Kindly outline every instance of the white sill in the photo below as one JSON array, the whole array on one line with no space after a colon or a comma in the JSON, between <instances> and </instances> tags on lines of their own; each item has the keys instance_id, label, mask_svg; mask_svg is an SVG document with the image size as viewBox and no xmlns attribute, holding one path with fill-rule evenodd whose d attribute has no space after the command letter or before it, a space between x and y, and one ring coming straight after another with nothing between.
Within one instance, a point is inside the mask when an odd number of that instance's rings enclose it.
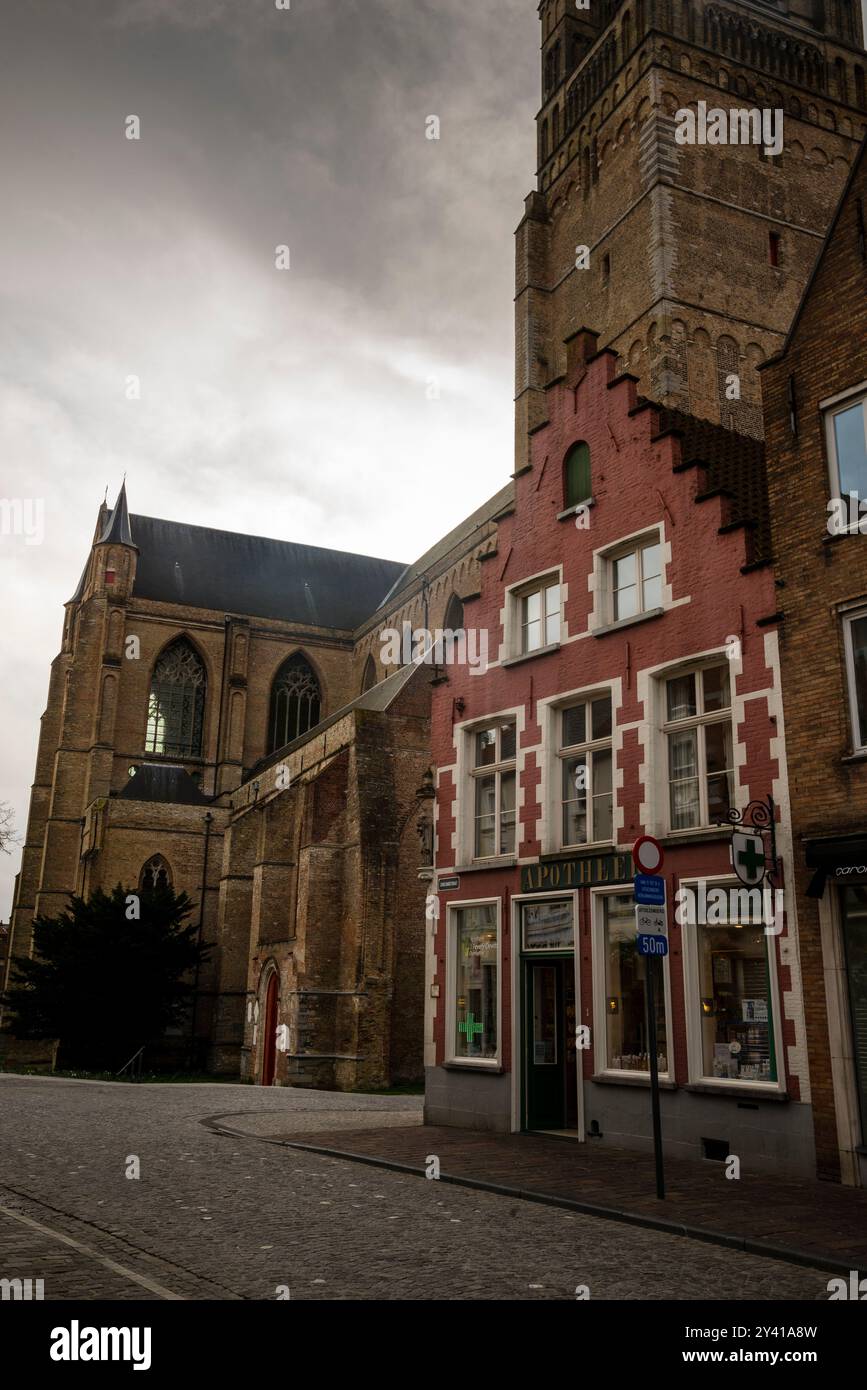
<instances>
[{"instance_id":1,"label":"white sill","mask_svg":"<svg viewBox=\"0 0 867 1390\"><path fill-rule=\"evenodd\" d=\"M558 642L541 647L529 652L523 653L507 658L500 663L503 668L509 667L559 650L562 643Z\"/></svg>"},{"instance_id":2,"label":"white sill","mask_svg":"<svg viewBox=\"0 0 867 1390\"><path fill-rule=\"evenodd\" d=\"M735 823L725 824L664 831L659 837L662 843L676 843L680 841L686 841L692 838L708 838L721 837L728 834L735 827Z\"/></svg>"},{"instance_id":3,"label":"white sill","mask_svg":"<svg viewBox=\"0 0 867 1390\"><path fill-rule=\"evenodd\" d=\"M780 1083L771 1081L760 1081L753 1078L734 1077L730 1078L712 1077L701 1077L696 1079L691 1079L687 1084L687 1088L703 1088L707 1087L723 1091L748 1089L758 1094L775 1095L783 1093L784 1088Z\"/></svg>"},{"instance_id":4,"label":"white sill","mask_svg":"<svg viewBox=\"0 0 867 1390\"><path fill-rule=\"evenodd\" d=\"M462 1067L476 1069L497 1070L501 1070L501 1063L499 1059L467 1058L446 1058L444 1065L451 1067L460 1068Z\"/></svg>"},{"instance_id":5,"label":"white sill","mask_svg":"<svg viewBox=\"0 0 867 1390\"><path fill-rule=\"evenodd\" d=\"M595 497L589 496L582 501L562 511L555 516L558 521L563 520L575 515L579 510L583 510L595 506Z\"/></svg>"},{"instance_id":6,"label":"white sill","mask_svg":"<svg viewBox=\"0 0 867 1390\"><path fill-rule=\"evenodd\" d=\"M597 638L610 634L660 616L665 613L664 607L660 606L626 618L592 629L591 635Z\"/></svg>"},{"instance_id":7,"label":"white sill","mask_svg":"<svg viewBox=\"0 0 867 1390\"><path fill-rule=\"evenodd\" d=\"M867 761L867 748L859 748L852 753L842 757L841 762L845 764L855 763Z\"/></svg>"},{"instance_id":8,"label":"white sill","mask_svg":"<svg viewBox=\"0 0 867 1390\"><path fill-rule=\"evenodd\" d=\"M592 1081L598 1084L635 1084L650 1087L651 1083L651 1076L650 1072L615 1069L604 1069L591 1077ZM669 1073L659 1072L658 1077L660 1085L668 1089L676 1089L676 1084Z\"/></svg>"},{"instance_id":9,"label":"white sill","mask_svg":"<svg viewBox=\"0 0 867 1390\"><path fill-rule=\"evenodd\" d=\"M514 867L517 863L517 858L514 854L480 859L475 859L467 864L453 867L447 871L447 875L453 876L476 871Z\"/></svg>"}]
</instances>

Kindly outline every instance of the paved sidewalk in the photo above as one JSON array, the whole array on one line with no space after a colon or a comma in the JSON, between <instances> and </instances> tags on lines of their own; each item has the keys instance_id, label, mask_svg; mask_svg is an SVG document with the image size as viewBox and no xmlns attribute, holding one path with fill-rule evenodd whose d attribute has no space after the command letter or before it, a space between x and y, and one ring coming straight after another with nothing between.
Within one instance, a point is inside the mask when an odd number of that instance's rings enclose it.
<instances>
[{"instance_id":1,"label":"paved sidewalk","mask_svg":"<svg viewBox=\"0 0 867 1390\"><path fill-rule=\"evenodd\" d=\"M424 1173L428 1155L437 1155L442 1179L509 1189L513 1195L551 1201L596 1214L687 1234L757 1253L777 1256L840 1272L856 1269L867 1275L867 1191L767 1174L743 1174L739 1180L726 1180L724 1163L666 1159L666 1200L656 1199L653 1156L630 1150L528 1134L501 1136L450 1128L419 1125L349 1131L282 1129L275 1114L268 1128L258 1123L255 1135ZM245 1132L244 1116L227 1116L217 1123L237 1132Z\"/></svg>"}]
</instances>

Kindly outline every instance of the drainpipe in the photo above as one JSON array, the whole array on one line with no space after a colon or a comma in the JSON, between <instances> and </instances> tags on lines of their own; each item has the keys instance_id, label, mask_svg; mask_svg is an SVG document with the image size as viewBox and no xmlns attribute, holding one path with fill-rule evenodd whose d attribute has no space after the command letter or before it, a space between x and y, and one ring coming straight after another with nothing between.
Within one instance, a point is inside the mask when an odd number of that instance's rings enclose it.
<instances>
[{"instance_id":1,"label":"drainpipe","mask_svg":"<svg viewBox=\"0 0 867 1390\"><path fill-rule=\"evenodd\" d=\"M200 901L200 909L197 936L197 946L201 947L203 931L203 923L207 874L210 831L213 818L209 810L205 815L205 833ZM193 1002L190 1039L191 1043L191 1054L195 1049L195 1037L200 963L197 958L195 969Z\"/></svg>"}]
</instances>

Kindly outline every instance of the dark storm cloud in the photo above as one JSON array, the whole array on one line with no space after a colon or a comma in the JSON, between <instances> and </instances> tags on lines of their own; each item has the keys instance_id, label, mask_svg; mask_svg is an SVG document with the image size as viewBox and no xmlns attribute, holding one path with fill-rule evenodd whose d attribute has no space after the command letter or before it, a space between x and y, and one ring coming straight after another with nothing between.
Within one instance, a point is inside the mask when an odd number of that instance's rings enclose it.
<instances>
[{"instance_id":1,"label":"dark storm cloud","mask_svg":"<svg viewBox=\"0 0 867 1390\"><path fill-rule=\"evenodd\" d=\"M538 75L538 22L534 0L295 0L287 12L258 0L4 0L0 23L5 78L0 88L0 158L3 174L0 436L3 463L0 496L45 499L45 539L39 546L0 536L0 580L4 597L0 669L16 674L3 687L3 797L13 800L22 832L38 727L65 601L77 582L105 485L112 497L125 470L132 510L409 560L502 484L512 465L512 232L531 184ZM7 915L15 857L1 863L0 917ZM290 246L291 271L276 271L273 251L281 242ZM133 113L141 119L141 141L124 139L124 120ZM124 384L132 373L141 378L141 400L127 400ZM441 141L425 140L425 118L441 118Z\"/></svg>"}]
</instances>

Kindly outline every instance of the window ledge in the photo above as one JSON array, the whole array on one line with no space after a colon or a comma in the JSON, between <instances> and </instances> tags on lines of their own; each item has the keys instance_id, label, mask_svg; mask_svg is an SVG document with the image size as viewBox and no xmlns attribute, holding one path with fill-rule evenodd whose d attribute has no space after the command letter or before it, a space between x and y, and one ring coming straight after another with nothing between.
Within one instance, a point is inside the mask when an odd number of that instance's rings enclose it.
<instances>
[{"instance_id":1,"label":"window ledge","mask_svg":"<svg viewBox=\"0 0 867 1390\"><path fill-rule=\"evenodd\" d=\"M576 846L570 846L540 853L538 857L538 862L543 862L578 859L606 853L629 852L628 850L619 851L616 842L612 839L604 841L594 842Z\"/></svg>"},{"instance_id":2,"label":"window ledge","mask_svg":"<svg viewBox=\"0 0 867 1390\"><path fill-rule=\"evenodd\" d=\"M446 870L439 868L436 872L447 872L449 876L453 876L462 874L487 870L495 870L514 867L517 865L517 856L502 856L473 862L469 864L451 867Z\"/></svg>"},{"instance_id":3,"label":"window ledge","mask_svg":"<svg viewBox=\"0 0 867 1390\"><path fill-rule=\"evenodd\" d=\"M729 838L731 831L734 827L714 826L710 827L698 827L683 831L668 832L658 837L664 847L673 847L712 840L723 840Z\"/></svg>"},{"instance_id":4,"label":"window ledge","mask_svg":"<svg viewBox=\"0 0 867 1390\"><path fill-rule=\"evenodd\" d=\"M737 1099L761 1100L775 1102L788 1102L790 1098L787 1092L779 1090L773 1085L767 1086L763 1083L752 1083L745 1081L707 1080L689 1083L682 1088L687 1092L708 1095L727 1095Z\"/></svg>"},{"instance_id":5,"label":"window ledge","mask_svg":"<svg viewBox=\"0 0 867 1390\"><path fill-rule=\"evenodd\" d=\"M842 764L854 764L867 762L867 749L862 749L851 754L845 755L840 760Z\"/></svg>"},{"instance_id":6,"label":"window ledge","mask_svg":"<svg viewBox=\"0 0 867 1390\"><path fill-rule=\"evenodd\" d=\"M593 629L591 635L598 638L647 621L662 616L665 612L664 607L658 607L639 614Z\"/></svg>"},{"instance_id":7,"label":"window ledge","mask_svg":"<svg viewBox=\"0 0 867 1390\"><path fill-rule=\"evenodd\" d=\"M487 1063L469 1060L465 1061L446 1061L441 1064L443 1069L457 1072L468 1071L498 1075L504 1074L505 1069L501 1063L495 1062Z\"/></svg>"},{"instance_id":8,"label":"window ledge","mask_svg":"<svg viewBox=\"0 0 867 1390\"><path fill-rule=\"evenodd\" d=\"M579 510L583 511L596 505L595 497L590 496L581 501L567 508L556 515L558 521L566 520L576 514Z\"/></svg>"},{"instance_id":9,"label":"window ledge","mask_svg":"<svg viewBox=\"0 0 867 1390\"><path fill-rule=\"evenodd\" d=\"M501 667L505 668L555 652L560 649L561 643L557 642L537 649L531 652L525 653L505 659L501 663Z\"/></svg>"},{"instance_id":10,"label":"window ledge","mask_svg":"<svg viewBox=\"0 0 867 1390\"><path fill-rule=\"evenodd\" d=\"M649 1073L618 1073L612 1072L595 1074L591 1077L592 1083L601 1084L633 1086L650 1088L651 1083ZM677 1083L671 1080L659 1078L659 1088L672 1091L679 1089Z\"/></svg>"}]
</instances>

